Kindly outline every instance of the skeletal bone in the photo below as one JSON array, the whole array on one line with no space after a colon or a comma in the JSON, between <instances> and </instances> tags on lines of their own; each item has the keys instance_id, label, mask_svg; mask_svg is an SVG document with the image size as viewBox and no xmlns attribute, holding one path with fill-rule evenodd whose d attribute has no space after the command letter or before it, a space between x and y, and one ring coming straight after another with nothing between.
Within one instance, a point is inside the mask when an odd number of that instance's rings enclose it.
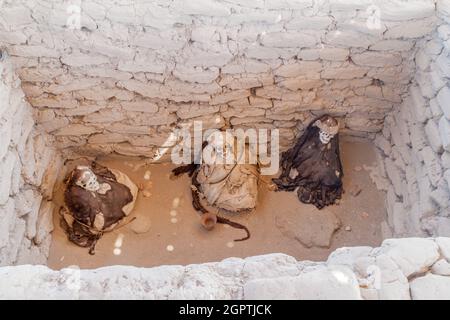
<instances>
[{"instance_id":1,"label":"skeletal bone","mask_svg":"<svg viewBox=\"0 0 450 320\"><path fill-rule=\"evenodd\" d=\"M88 191L95 192L96 192L100 189L100 185L97 180L96 176L89 167L85 166L79 166L78 165L77 170L83 171L80 177L76 182L77 183L75 184Z\"/></svg>"}]
</instances>

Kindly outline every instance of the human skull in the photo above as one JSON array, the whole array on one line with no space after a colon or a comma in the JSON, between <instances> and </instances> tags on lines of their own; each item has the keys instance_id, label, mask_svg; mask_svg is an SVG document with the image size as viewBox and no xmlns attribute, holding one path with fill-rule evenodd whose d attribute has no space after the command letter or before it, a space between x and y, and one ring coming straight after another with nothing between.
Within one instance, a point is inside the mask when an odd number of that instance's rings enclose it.
<instances>
[{"instance_id":1,"label":"human skull","mask_svg":"<svg viewBox=\"0 0 450 320\"><path fill-rule=\"evenodd\" d=\"M316 121L315 120L314 126L318 127L320 129L319 132L319 140L320 140L322 144L326 144L330 142L330 141L338 132L339 128L339 124L337 120L330 116L326 115L325 115L321 117Z\"/></svg>"},{"instance_id":2,"label":"human skull","mask_svg":"<svg viewBox=\"0 0 450 320\"><path fill-rule=\"evenodd\" d=\"M85 166L78 166L76 170L80 171L79 177L76 181L76 185L77 185L86 190L94 192L99 190L100 189L100 185L98 181L96 176L89 167Z\"/></svg>"},{"instance_id":3,"label":"human skull","mask_svg":"<svg viewBox=\"0 0 450 320\"><path fill-rule=\"evenodd\" d=\"M334 135L331 134L321 130L319 133L319 138L322 144L326 144L330 142L330 141L333 137Z\"/></svg>"}]
</instances>

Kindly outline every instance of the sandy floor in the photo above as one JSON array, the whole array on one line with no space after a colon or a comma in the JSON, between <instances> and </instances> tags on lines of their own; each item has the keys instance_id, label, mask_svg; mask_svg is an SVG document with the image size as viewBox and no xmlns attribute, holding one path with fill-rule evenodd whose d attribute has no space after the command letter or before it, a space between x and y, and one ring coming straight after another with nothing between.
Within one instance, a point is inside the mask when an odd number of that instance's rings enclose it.
<instances>
[{"instance_id":1,"label":"sandy floor","mask_svg":"<svg viewBox=\"0 0 450 320\"><path fill-rule=\"evenodd\" d=\"M363 169L363 165L372 165L375 160L375 153L371 144L363 142L341 142L341 153L344 169L344 187L346 191L339 205L318 211L314 206L301 204L294 193L268 191L263 183L260 188L258 209L250 214L232 217L233 219L246 225L252 233L251 239L243 242L232 241L245 235L242 231L218 224L213 231L204 231L199 222L199 216L191 206L190 179L186 176L173 181L168 178L173 164L156 164L141 166L143 160L117 157L104 159L98 162L126 172L135 183L149 183L144 178L145 172L150 170L151 194L148 198L139 194L134 214L138 218L133 222L134 226L145 228L146 224L150 224L149 231L138 235L132 229L131 224L107 234L98 242L95 256L89 255L87 249L78 247L68 241L60 227L57 215L55 215L55 228L48 266L57 269L76 264L82 268L94 268L111 265L131 265L145 267L167 264L186 264L216 261L229 257L242 257L277 252L289 254L300 260L324 260L336 247L362 245L378 246L382 240L381 235L380 224L385 214L384 197L371 181L368 173ZM309 248L297 239L325 234L325 230L330 223L330 217L341 221L341 226L332 237L324 235L332 240L329 248L313 246ZM55 201L61 201L61 191L55 197ZM356 196L351 193L360 188L361 192Z\"/></svg>"}]
</instances>

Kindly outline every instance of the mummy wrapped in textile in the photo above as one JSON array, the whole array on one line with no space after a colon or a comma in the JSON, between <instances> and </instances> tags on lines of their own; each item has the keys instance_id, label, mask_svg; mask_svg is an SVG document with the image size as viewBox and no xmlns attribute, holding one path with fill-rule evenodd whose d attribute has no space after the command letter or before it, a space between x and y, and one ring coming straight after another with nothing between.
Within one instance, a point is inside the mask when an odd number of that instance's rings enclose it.
<instances>
[{"instance_id":1,"label":"mummy wrapped in textile","mask_svg":"<svg viewBox=\"0 0 450 320\"><path fill-rule=\"evenodd\" d=\"M225 132L218 132L210 136L203 144L202 155L203 161L201 165L192 164L190 165L179 167L173 170L173 175L177 176L187 171L192 178L192 190L193 204L194 208L202 214L202 225L209 230L213 228L216 223L227 224L235 228L243 229L247 232L247 236L241 239L235 241L247 240L250 236L248 229L244 226L218 215L211 213L211 211L219 211L225 214L230 213L247 212L253 210L256 206L258 190L259 168L257 164L252 164L242 160L242 157L250 158L249 153L254 151L249 148L244 146L240 152L235 138L226 137ZM204 207L210 207L213 209L207 209ZM205 206L202 202L206 202Z\"/></svg>"},{"instance_id":2,"label":"mummy wrapped in textile","mask_svg":"<svg viewBox=\"0 0 450 320\"><path fill-rule=\"evenodd\" d=\"M66 183L64 195L64 206L60 209L61 224L70 241L82 247L90 247L89 254L95 254L95 246L97 242L105 232L111 231L118 226L121 221L130 214L134 207L138 191L137 186L122 172L104 167L95 162L88 166L77 166L68 176L65 181Z\"/></svg>"},{"instance_id":3,"label":"mummy wrapped in textile","mask_svg":"<svg viewBox=\"0 0 450 320\"><path fill-rule=\"evenodd\" d=\"M319 209L329 205L335 204L337 199L340 199L343 191L342 182L343 172L340 159L338 133L339 125L337 120L328 115L324 115L311 122L293 148L290 149L282 154L281 163L282 172L278 179L273 180L280 191L293 191L298 188L297 193L300 201L307 204L313 204Z\"/></svg>"}]
</instances>

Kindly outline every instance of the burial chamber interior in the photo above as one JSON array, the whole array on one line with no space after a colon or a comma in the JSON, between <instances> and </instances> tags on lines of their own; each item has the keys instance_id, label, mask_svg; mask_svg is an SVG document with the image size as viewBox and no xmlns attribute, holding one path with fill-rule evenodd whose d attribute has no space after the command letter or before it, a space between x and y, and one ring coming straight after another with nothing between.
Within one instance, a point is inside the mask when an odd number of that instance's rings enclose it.
<instances>
[{"instance_id":1,"label":"burial chamber interior","mask_svg":"<svg viewBox=\"0 0 450 320\"><path fill-rule=\"evenodd\" d=\"M0 265L44 264L56 269L71 265L89 268L111 265L149 266L198 263L277 252L289 254L299 260L323 260L336 248L355 245L377 246L386 238L412 236L450 236L450 89L448 85L450 74L450 8L447 1L207 1L141 2L140 3L83 1L79 7L56 1L0 1L0 102L0 133ZM250 228L253 237L243 242L232 242L241 232L221 225L209 232L201 228L197 214L191 205L190 181L186 176L174 181L169 179L170 170L175 167L166 154L154 161L164 144L176 127L201 120L204 128L256 128L279 129L282 151L292 146L312 119L324 113L339 118L345 194L338 205L319 210L310 205L301 204L294 193L270 191L261 183L256 212L232 217ZM96 158L100 163L127 173L136 184L144 186L139 194L133 222L103 236L94 256L70 243L60 227L57 212L61 203L63 177L79 157Z\"/></svg>"}]
</instances>

